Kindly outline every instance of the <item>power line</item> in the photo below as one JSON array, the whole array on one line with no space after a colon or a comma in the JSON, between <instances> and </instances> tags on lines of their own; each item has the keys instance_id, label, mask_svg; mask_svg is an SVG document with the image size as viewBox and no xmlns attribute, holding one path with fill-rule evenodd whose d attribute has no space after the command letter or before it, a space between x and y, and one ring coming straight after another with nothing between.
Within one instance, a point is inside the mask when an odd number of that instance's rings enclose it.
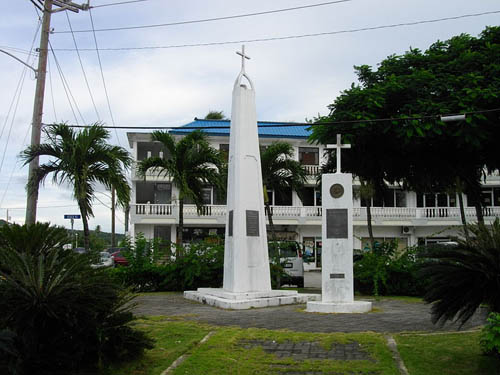
<instances>
[{"instance_id":1,"label":"power line","mask_svg":"<svg viewBox=\"0 0 500 375\"><path fill-rule=\"evenodd\" d=\"M34 56L38 56L38 53L31 51L30 51L15 47L4 46L0 46L0 49L4 49L13 51L13 52L30 55Z\"/></svg>"},{"instance_id":2,"label":"power line","mask_svg":"<svg viewBox=\"0 0 500 375\"><path fill-rule=\"evenodd\" d=\"M52 208L63 208L74 207L78 207L78 204L73 204L71 205L66 205L48 206L37 206L37 208L49 209ZM2 209L17 210L24 210L27 208L25 207L2 207ZM107 206L101 202L101 203L97 205L102 205Z\"/></svg>"},{"instance_id":3,"label":"power line","mask_svg":"<svg viewBox=\"0 0 500 375\"><path fill-rule=\"evenodd\" d=\"M0 171L2 170L5 159L6 154L13 126L16 118L18 106L20 101L22 90L24 83L27 71L27 65L28 67L31 55L28 56L19 81L14 94L13 100L11 103L4 125L0 134L0 138L3 135L7 122L9 116L12 109L12 105L15 103L10 125L7 135L5 145L0 163ZM41 22L39 21L32 41L31 48L32 50L39 31L40 30ZM17 95L17 100L15 99Z\"/></svg>"},{"instance_id":4,"label":"power line","mask_svg":"<svg viewBox=\"0 0 500 375\"><path fill-rule=\"evenodd\" d=\"M353 1L351 0L337 0L335 1L331 1L320 3L301 6L286 8L250 13L218 17L194 20L181 21L169 23L155 24L150 25L128 26L112 28L96 29L95 32L119 31L126 30L130 30L150 28L166 27L190 24L203 23L217 21L240 18L250 17L271 14L292 11L329 5ZM74 30L73 32L83 33L88 32L92 32L92 30ZM53 32L55 33L67 33L72 32L67 30Z\"/></svg>"},{"instance_id":5,"label":"power line","mask_svg":"<svg viewBox=\"0 0 500 375\"><path fill-rule=\"evenodd\" d=\"M139 50L162 49L167 49L193 47L199 47L225 45L236 44L254 43L304 38L333 35L362 32L363 31L370 31L382 29L386 29L424 24L434 23L453 20L496 14L500 13L500 10L493 11L469 14L425 20L409 22L353 29L325 32L315 33L263 38L240 40L202 43L184 44L160 46L126 47L120 47L100 48L101 51L116 51ZM80 51L94 51L94 48L80 48ZM72 51L75 49L65 48L58 49L58 51Z\"/></svg>"},{"instance_id":6,"label":"power line","mask_svg":"<svg viewBox=\"0 0 500 375\"><path fill-rule=\"evenodd\" d=\"M103 202L96 196L94 194L93 198L94 198L99 202L105 207L111 210L112 208ZM117 218L119 222L120 220L120 223L124 224L124 222L122 220L115 216L116 220Z\"/></svg>"},{"instance_id":7,"label":"power line","mask_svg":"<svg viewBox=\"0 0 500 375\"><path fill-rule=\"evenodd\" d=\"M100 121L100 116L96 105L94 99L85 71L83 64L77 44L75 36L73 32L71 32L72 37L75 47L78 58L83 75L93 106L98 120ZM65 12L70 30L72 31L72 27L69 16L68 12Z\"/></svg>"},{"instance_id":8,"label":"power line","mask_svg":"<svg viewBox=\"0 0 500 375\"><path fill-rule=\"evenodd\" d=\"M108 92L106 82L104 76L102 64L100 56L99 49L95 32L93 32L93 37L95 44L95 50L97 54L100 71L103 85L108 107L109 112L113 126L115 126L115 123L113 114L111 108ZM94 29L94 23L91 9L89 9L89 13L92 29L93 31ZM117 130L115 127L115 133L119 144L121 147L121 144Z\"/></svg>"},{"instance_id":9,"label":"power line","mask_svg":"<svg viewBox=\"0 0 500 375\"><path fill-rule=\"evenodd\" d=\"M435 115L430 115L410 117L398 117L369 119L363 119L339 121L314 123L286 122L280 122L258 121L258 127L261 128L288 127L300 127L307 126L312 127L316 126L335 125L363 123L372 123L392 121L407 121L414 120L439 119L445 115L440 114ZM201 130L224 129L230 129L230 125L223 125L219 126L212 126L208 127L200 126L187 126L183 127L175 126L102 126L103 128L126 129L136 129L153 130L157 129L166 130ZM483 114L486 113L500 112L500 108L493 108L495 109L482 110L465 112L465 115ZM66 125L75 128L87 128L87 125ZM228 122L230 120L209 120L212 121ZM57 126L54 124L45 124L44 122L43 126Z\"/></svg>"},{"instance_id":10,"label":"power line","mask_svg":"<svg viewBox=\"0 0 500 375\"><path fill-rule=\"evenodd\" d=\"M131 1L126 1L111 3L98 5L94 6L90 6L89 9L92 8L92 9L96 8L105 7L111 6L129 4L131 3L144 2L149 0L129 0Z\"/></svg>"},{"instance_id":11,"label":"power line","mask_svg":"<svg viewBox=\"0 0 500 375\"><path fill-rule=\"evenodd\" d=\"M72 99L79 114L83 121L84 124L85 122L80 112L76 102L72 94L68 84L65 78L59 63L55 54L55 51L50 41L49 42L49 47L51 51L62 83L67 99L76 122L78 125L78 120L72 104L71 102L70 95Z\"/></svg>"},{"instance_id":12,"label":"power line","mask_svg":"<svg viewBox=\"0 0 500 375\"><path fill-rule=\"evenodd\" d=\"M58 117L56 111L54 96L54 92L53 87L51 69L50 58L48 58L47 61L48 61L48 65L49 81L51 97L52 101L52 106L54 115L54 119L57 123L57 119Z\"/></svg>"}]
</instances>

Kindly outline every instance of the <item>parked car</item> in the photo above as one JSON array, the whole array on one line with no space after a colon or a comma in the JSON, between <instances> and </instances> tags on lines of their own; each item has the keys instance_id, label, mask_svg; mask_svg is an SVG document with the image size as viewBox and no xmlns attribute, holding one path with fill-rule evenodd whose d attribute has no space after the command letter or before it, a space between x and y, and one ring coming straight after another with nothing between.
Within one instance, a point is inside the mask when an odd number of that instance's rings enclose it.
<instances>
[{"instance_id":1,"label":"parked car","mask_svg":"<svg viewBox=\"0 0 500 375\"><path fill-rule=\"evenodd\" d=\"M102 252L100 252L100 258L98 263L94 264L91 265L92 268L96 268L113 267L114 265L114 260L110 254L108 252L104 251Z\"/></svg>"},{"instance_id":2,"label":"parked car","mask_svg":"<svg viewBox=\"0 0 500 375\"><path fill-rule=\"evenodd\" d=\"M73 251L79 254L83 254L87 253L86 249L83 247L76 247L72 250L75 250Z\"/></svg>"},{"instance_id":3,"label":"parked car","mask_svg":"<svg viewBox=\"0 0 500 375\"><path fill-rule=\"evenodd\" d=\"M282 280L282 284L288 284L295 285L299 288L304 288L304 263L302 255L302 251L299 243L295 241L279 241L275 242L268 242L270 261L275 263L278 251L280 263L283 265L284 272L288 276Z\"/></svg>"},{"instance_id":4,"label":"parked car","mask_svg":"<svg viewBox=\"0 0 500 375\"><path fill-rule=\"evenodd\" d=\"M112 254L116 252L120 252L125 250L127 248L123 247L110 247L104 250L110 254Z\"/></svg>"},{"instance_id":5,"label":"parked car","mask_svg":"<svg viewBox=\"0 0 500 375\"><path fill-rule=\"evenodd\" d=\"M127 266L129 265L128 261L122 253L121 251L116 251L111 254L111 258L112 258L114 262L114 266Z\"/></svg>"}]
</instances>

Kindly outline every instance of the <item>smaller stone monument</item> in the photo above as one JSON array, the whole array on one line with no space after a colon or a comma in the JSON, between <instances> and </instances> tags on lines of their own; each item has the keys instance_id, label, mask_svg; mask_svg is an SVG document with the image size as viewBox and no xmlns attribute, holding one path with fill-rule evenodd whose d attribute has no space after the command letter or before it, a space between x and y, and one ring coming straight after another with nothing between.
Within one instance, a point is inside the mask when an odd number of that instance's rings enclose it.
<instances>
[{"instance_id":1,"label":"smaller stone monument","mask_svg":"<svg viewBox=\"0 0 500 375\"><path fill-rule=\"evenodd\" d=\"M353 266L353 232L352 213L353 209L352 190L352 175L348 173L341 173L341 148L350 148L350 145L341 144L341 135L338 133L336 145L327 145L327 148L336 148L337 169L335 174L322 174L322 301L308 301L306 311L311 312L334 313L363 313L371 310L371 302L359 301L354 301Z\"/></svg>"}]
</instances>

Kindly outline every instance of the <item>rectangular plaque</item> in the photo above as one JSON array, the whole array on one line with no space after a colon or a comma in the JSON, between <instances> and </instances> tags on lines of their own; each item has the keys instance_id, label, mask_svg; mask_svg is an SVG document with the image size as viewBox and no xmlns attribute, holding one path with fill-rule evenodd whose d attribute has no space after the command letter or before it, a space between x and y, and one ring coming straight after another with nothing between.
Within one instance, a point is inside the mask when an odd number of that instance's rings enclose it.
<instances>
[{"instance_id":1,"label":"rectangular plaque","mask_svg":"<svg viewBox=\"0 0 500 375\"><path fill-rule=\"evenodd\" d=\"M252 236L259 237L259 211L251 210L246 210L246 228L247 236Z\"/></svg>"},{"instance_id":2,"label":"rectangular plaque","mask_svg":"<svg viewBox=\"0 0 500 375\"><path fill-rule=\"evenodd\" d=\"M345 278L345 274L341 273L331 273L330 275L330 279L343 279Z\"/></svg>"},{"instance_id":3,"label":"rectangular plaque","mask_svg":"<svg viewBox=\"0 0 500 375\"><path fill-rule=\"evenodd\" d=\"M326 216L327 238L338 239L348 239L348 209L326 209Z\"/></svg>"},{"instance_id":4,"label":"rectangular plaque","mask_svg":"<svg viewBox=\"0 0 500 375\"><path fill-rule=\"evenodd\" d=\"M229 211L228 224L228 236L233 236L233 210L231 210Z\"/></svg>"}]
</instances>

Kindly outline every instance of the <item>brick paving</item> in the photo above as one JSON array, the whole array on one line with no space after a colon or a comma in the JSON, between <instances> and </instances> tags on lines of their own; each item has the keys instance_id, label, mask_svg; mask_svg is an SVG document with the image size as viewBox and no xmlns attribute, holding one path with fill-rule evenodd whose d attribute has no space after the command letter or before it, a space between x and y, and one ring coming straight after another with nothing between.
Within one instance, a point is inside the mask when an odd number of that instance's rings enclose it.
<instances>
[{"instance_id":1,"label":"brick paving","mask_svg":"<svg viewBox=\"0 0 500 375\"><path fill-rule=\"evenodd\" d=\"M362 332L369 331L385 333L392 333L408 331L450 331L459 330L458 324L447 323L443 326L432 324L430 317L430 306L423 303L414 303L385 299L378 301L372 300L375 312L363 314L330 314L308 313L304 311L306 305L290 305L258 309L242 310L224 310L187 300L180 294L162 294L140 295L135 301L137 305L134 311L139 315L147 315L182 316L186 319L221 326L238 326L244 328L264 328L273 330L284 329L301 332ZM486 317L486 311L481 308L470 321L459 329L466 330L483 325Z\"/></svg>"},{"instance_id":2,"label":"brick paving","mask_svg":"<svg viewBox=\"0 0 500 375\"><path fill-rule=\"evenodd\" d=\"M237 344L247 349L261 347L266 353L273 354L278 358L291 358L297 361L309 359L314 360L373 360L369 354L362 349L359 343L355 342L351 342L347 344L333 343L330 349L327 350L316 342L299 342L285 341L281 343L269 340L242 340Z\"/></svg>"}]
</instances>

